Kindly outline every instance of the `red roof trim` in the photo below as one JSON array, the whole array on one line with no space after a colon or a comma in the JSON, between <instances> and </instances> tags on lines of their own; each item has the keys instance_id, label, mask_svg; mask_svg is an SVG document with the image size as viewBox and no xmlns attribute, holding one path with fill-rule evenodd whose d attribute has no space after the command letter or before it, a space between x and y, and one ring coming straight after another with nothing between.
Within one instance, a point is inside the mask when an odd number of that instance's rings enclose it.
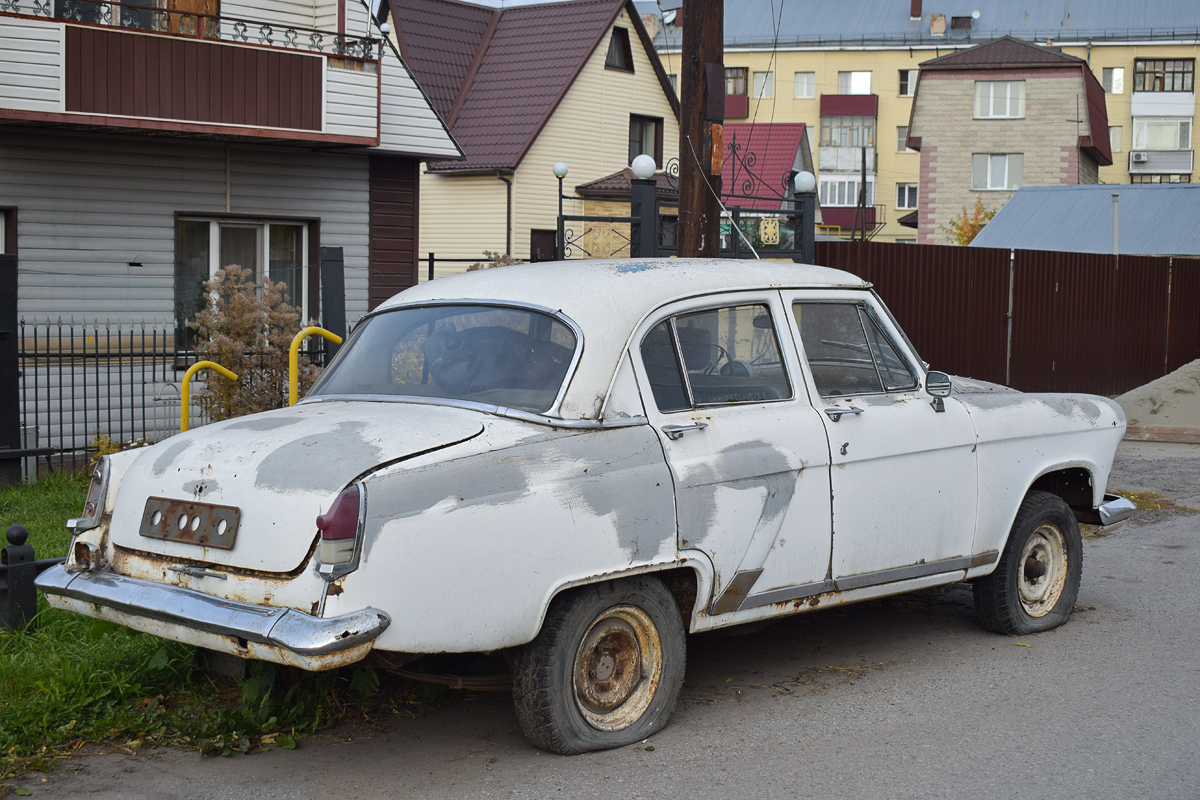
<instances>
[{"instance_id":1,"label":"red roof trim","mask_svg":"<svg viewBox=\"0 0 1200 800\"><path fill-rule=\"evenodd\" d=\"M845 116L878 117L878 96L873 94L867 95L828 95L822 94L820 100L820 116Z\"/></svg>"}]
</instances>

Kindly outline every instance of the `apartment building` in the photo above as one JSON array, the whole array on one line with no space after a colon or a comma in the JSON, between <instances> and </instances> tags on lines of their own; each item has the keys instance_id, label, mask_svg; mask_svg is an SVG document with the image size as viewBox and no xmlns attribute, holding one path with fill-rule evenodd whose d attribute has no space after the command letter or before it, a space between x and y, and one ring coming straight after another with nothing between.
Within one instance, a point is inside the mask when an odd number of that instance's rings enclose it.
<instances>
[{"instance_id":1,"label":"apartment building","mask_svg":"<svg viewBox=\"0 0 1200 800\"><path fill-rule=\"evenodd\" d=\"M1193 0L1151 0L1141 4L1047 0L1032 5L990 0L860 0L852 4L804 4L767 0L727 0L724 11L727 122L804 122L817 132L819 195L826 224L841 223L844 236L853 224L865 153L869 232L879 241L915 241L917 219L921 155L907 147L909 122L921 64L1006 35L1081 58L1103 86L1113 164L1097 166L1099 183L1191 182L1194 171L1192 130L1195 114L1195 63L1200 51L1200 20ZM654 2L638 3L644 21L655 30L655 44L667 71L677 83L680 70L681 12L662 12ZM1083 119L1086 109L1062 108L1063 119Z\"/></svg>"}]
</instances>

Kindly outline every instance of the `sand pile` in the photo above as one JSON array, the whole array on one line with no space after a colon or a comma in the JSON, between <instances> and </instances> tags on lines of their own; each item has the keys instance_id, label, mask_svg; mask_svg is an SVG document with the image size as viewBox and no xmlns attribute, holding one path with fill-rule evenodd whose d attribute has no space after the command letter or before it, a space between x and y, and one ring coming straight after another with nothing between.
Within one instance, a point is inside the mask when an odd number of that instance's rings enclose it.
<instances>
[{"instance_id":1,"label":"sand pile","mask_svg":"<svg viewBox=\"0 0 1200 800\"><path fill-rule=\"evenodd\" d=\"M1121 405L1127 416L1129 425L1142 425L1188 427L1200 427L1200 358L1183 366L1171 373L1117 397L1116 401Z\"/></svg>"}]
</instances>

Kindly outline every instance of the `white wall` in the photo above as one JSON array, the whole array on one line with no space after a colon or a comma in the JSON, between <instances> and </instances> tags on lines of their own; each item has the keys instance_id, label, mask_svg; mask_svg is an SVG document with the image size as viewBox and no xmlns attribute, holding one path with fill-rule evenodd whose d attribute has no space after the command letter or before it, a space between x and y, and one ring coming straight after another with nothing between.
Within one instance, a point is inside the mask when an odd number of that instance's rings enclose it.
<instances>
[{"instance_id":1,"label":"white wall","mask_svg":"<svg viewBox=\"0 0 1200 800\"><path fill-rule=\"evenodd\" d=\"M63 108L61 65L64 60L63 25L41 21L0 17L0 107L25 111L60 112Z\"/></svg>"}]
</instances>

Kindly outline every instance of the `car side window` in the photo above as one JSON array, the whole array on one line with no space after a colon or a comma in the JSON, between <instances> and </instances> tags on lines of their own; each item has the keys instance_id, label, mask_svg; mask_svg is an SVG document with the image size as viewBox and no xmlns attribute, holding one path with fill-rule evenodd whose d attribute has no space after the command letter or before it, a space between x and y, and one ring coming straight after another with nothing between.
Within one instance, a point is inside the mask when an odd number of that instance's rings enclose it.
<instances>
[{"instance_id":1,"label":"car side window","mask_svg":"<svg viewBox=\"0 0 1200 800\"><path fill-rule=\"evenodd\" d=\"M700 311L676 316L658 323L642 340L641 350L643 365L649 378L656 405L661 412L678 411L697 406L770 401L791 398L792 391L782 360L777 336L768 307L760 303Z\"/></svg>"},{"instance_id":2,"label":"car side window","mask_svg":"<svg viewBox=\"0 0 1200 800\"><path fill-rule=\"evenodd\" d=\"M819 394L826 397L913 389L917 384L915 376L896 348L863 304L849 302L800 302L793 305L793 311L801 336L802 345Z\"/></svg>"}]
</instances>

